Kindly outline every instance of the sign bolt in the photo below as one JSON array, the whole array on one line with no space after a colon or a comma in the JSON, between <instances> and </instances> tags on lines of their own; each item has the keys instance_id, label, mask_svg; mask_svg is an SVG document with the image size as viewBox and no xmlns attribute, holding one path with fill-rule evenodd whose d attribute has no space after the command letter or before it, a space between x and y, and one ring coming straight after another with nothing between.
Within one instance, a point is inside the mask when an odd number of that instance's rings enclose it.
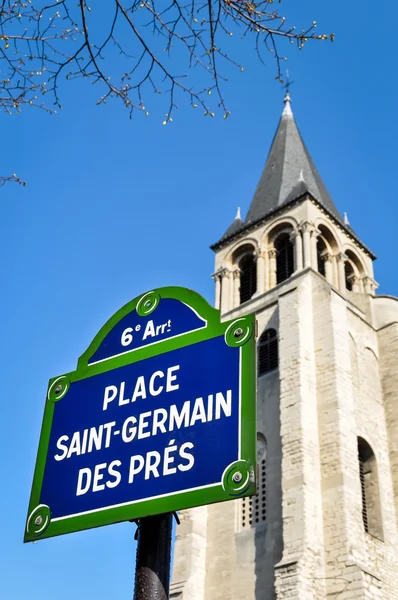
<instances>
[{"instance_id":1,"label":"sign bolt","mask_svg":"<svg viewBox=\"0 0 398 600\"><path fill-rule=\"evenodd\" d=\"M60 383L55 389L55 393L57 393L57 394L61 392L62 392L62 386Z\"/></svg>"},{"instance_id":2,"label":"sign bolt","mask_svg":"<svg viewBox=\"0 0 398 600\"><path fill-rule=\"evenodd\" d=\"M242 474L239 472L237 472L233 474L232 478L235 483L240 483L242 480Z\"/></svg>"},{"instance_id":3,"label":"sign bolt","mask_svg":"<svg viewBox=\"0 0 398 600\"><path fill-rule=\"evenodd\" d=\"M237 328L234 333L234 337L238 338L239 337L243 334L243 329L241 328Z\"/></svg>"},{"instance_id":4,"label":"sign bolt","mask_svg":"<svg viewBox=\"0 0 398 600\"><path fill-rule=\"evenodd\" d=\"M43 518L42 516L38 516L35 520L35 525L40 526L43 522Z\"/></svg>"}]
</instances>

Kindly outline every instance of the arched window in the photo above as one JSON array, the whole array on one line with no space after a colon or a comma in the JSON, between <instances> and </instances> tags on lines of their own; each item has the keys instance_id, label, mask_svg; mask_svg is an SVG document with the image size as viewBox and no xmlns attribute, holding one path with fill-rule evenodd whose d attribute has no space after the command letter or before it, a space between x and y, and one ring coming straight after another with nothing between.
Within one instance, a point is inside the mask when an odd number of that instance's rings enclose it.
<instances>
[{"instance_id":1,"label":"arched window","mask_svg":"<svg viewBox=\"0 0 398 600\"><path fill-rule=\"evenodd\" d=\"M355 275L354 270L350 262L346 260L345 263L345 280L346 288L348 291L352 291L353 282L352 281L353 276Z\"/></svg>"},{"instance_id":2,"label":"arched window","mask_svg":"<svg viewBox=\"0 0 398 600\"><path fill-rule=\"evenodd\" d=\"M275 241L274 246L277 252L276 261L277 265L277 285L290 277L294 270L294 253L293 246L288 233L281 233Z\"/></svg>"},{"instance_id":3,"label":"arched window","mask_svg":"<svg viewBox=\"0 0 398 600\"><path fill-rule=\"evenodd\" d=\"M278 368L278 343L277 332L273 329L267 329L262 334L259 340L258 347L258 375L262 375L277 368Z\"/></svg>"},{"instance_id":4,"label":"arched window","mask_svg":"<svg viewBox=\"0 0 398 600\"><path fill-rule=\"evenodd\" d=\"M325 265L325 253L327 252L327 248L325 243L322 238L318 238L317 243L317 269L320 274L325 277L326 276Z\"/></svg>"},{"instance_id":5,"label":"arched window","mask_svg":"<svg viewBox=\"0 0 398 600\"><path fill-rule=\"evenodd\" d=\"M241 510L240 529L243 530L253 528L265 522L267 515L266 479L266 441L264 435L258 432L257 437L257 463L258 481L257 492L255 496L242 499Z\"/></svg>"},{"instance_id":6,"label":"arched window","mask_svg":"<svg viewBox=\"0 0 398 600\"><path fill-rule=\"evenodd\" d=\"M380 499L376 460L372 449L365 439L358 437L358 451L359 471L361 488L362 506L362 516L364 527L366 532L380 539L383 539L383 535L381 514Z\"/></svg>"},{"instance_id":7,"label":"arched window","mask_svg":"<svg viewBox=\"0 0 398 600\"><path fill-rule=\"evenodd\" d=\"M240 302L241 304L251 299L255 292L257 288L256 265L253 254L250 253L243 256L239 263L240 273Z\"/></svg>"}]
</instances>

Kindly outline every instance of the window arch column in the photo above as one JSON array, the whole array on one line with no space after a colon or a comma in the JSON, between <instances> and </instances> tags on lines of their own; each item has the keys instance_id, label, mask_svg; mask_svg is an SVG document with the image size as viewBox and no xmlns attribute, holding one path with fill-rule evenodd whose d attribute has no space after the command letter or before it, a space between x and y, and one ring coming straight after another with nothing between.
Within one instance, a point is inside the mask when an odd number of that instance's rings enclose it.
<instances>
[{"instance_id":1,"label":"window arch column","mask_svg":"<svg viewBox=\"0 0 398 600\"><path fill-rule=\"evenodd\" d=\"M366 294L374 295L375 291L378 286L378 285L375 281L375 280L368 276L366 276L362 278L362 283Z\"/></svg>"},{"instance_id":2,"label":"window arch column","mask_svg":"<svg viewBox=\"0 0 398 600\"><path fill-rule=\"evenodd\" d=\"M333 284L333 265L332 261L333 259L333 255L327 251L322 254L323 260L324 258L325 272L325 277L328 283Z\"/></svg>"},{"instance_id":3,"label":"window arch column","mask_svg":"<svg viewBox=\"0 0 398 600\"><path fill-rule=\"evenodd\" d=\"M239 306L240 302L240 278L241 272L239 267L238 267L233 270L232 274L233 282L233 305L232 303L233 308Z\"/></svg>"},{"instance_id":4,"label":"window arch column","mask_svg":"<svg viewBox=\"0 0 398 600\"><path fill-rule=\"evenodd\" d=\"M307 221L301 224L301 229L303 233L303 239L304 261L304 268L307 268L311 266L311 232L313 229L313 224Z\"/></svg>"},{"instance_id":5,"label":"window arch column","mask_svg":"<svg viewBox=\"0 0 398 600\"><path fill-rule=\"evenodd\" d=\"M343 292L346 290L345 277L345 262L347 258L347 256L343 253L338 253L336 257L337 261L338 271L338 276L339 290Z\"/></svg>"},{"instance_id":6,"label":"window arch column","mask_svg":"<svg viewBox=\"0 0 398 600\"><path fill-rule=\"evenodd\" d=\"M277 261L276 263L277 252L275 248L273 248L268 251L269 261L269 282L270 288L272 288L276 286L277 282Z\"/></svg>"},{"instance_id":7,"label":"window arch column","mask_svg":"<svg viewBox=\"0 0 398 600\"><path fill-rule=\"evenodd\" d=\"M351 288L352 292L357 293L358 293L361 291L360 286L360 279L354 274L349 277L349 279L351 284Z\"/></svg>"},{"instance_id":8,"label":"window arch column","mask_svg":"<svg viewBox=\"0 0 398 600\"><path fill-rule=\"evenodd\" d=\"M222 275L221 274L221 270L218 271L212 275L212 277L215 283L215 307L216 309L220 309L221 301L221 279Z\"/></svg>"},{"instance_id":9,"label":"window arch column","mask_svg":"<svg viewBox=\"0 0 398 600\"><path fill-rule=\"evenodd\" d=\"M230 270L224 267L221 271L221 312L227 312L230 307L230 274Z\"/></svg>"},{"instance_id":10,"label":"window arch column","mask_svg":"<svg viewBox=\"0 0 398 600\"><path fill-rule=\"evenodd\" d=\"M311 230L311 264L314 270L318 270L317 267L318 262L317 251L317 243L318 237L321 233L320 230L315 227L314 226Z\"/></svg>"},{"instance_id":11,"label":"window arch column","mask_svg":"<svg viewBox=\"0 0 398 600\"><path fill-rule=\"evenodd\" d=\"M303 242L301 232L298 228L291 233L290 238L294 246L295 268L295 272L302 270L303 266Z\"/></svg>"},{"instance_id":12,"label":"window arch column","mask_svg":"<svg viewBox=\"0 0 398 600\"><path fill-rule=\"evenodd\" d=\"M265 290L265 252L262 250L258 250L255 255L256 262L257 278L257 294L262 294Z\"/></svg>"}]
</instances>

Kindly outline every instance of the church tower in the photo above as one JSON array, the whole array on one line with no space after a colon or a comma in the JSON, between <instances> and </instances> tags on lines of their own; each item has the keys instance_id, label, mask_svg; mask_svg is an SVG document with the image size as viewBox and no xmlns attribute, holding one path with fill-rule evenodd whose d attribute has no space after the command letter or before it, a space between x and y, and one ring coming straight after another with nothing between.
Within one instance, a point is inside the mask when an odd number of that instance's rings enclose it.
<instances>
[{"instance_id":1,"label":"church tower","mask_svg":"<svg viewBox=\"0 0 398 600\"><path fill-rule=\"evenodd\" d=\"M245 220L238 214L221 239L211 247L215 253L215 302L226 320L254 311L257 321L257 431L258 489L255 497L181 511L176 537L171 600L398 600L398 298L374 294L377 286L373 273L373 255L351 228L346 217L341 216L326 189L296 126L288 92L284 100L284 109L261 178Z\"/></svg>"}]
</instances>

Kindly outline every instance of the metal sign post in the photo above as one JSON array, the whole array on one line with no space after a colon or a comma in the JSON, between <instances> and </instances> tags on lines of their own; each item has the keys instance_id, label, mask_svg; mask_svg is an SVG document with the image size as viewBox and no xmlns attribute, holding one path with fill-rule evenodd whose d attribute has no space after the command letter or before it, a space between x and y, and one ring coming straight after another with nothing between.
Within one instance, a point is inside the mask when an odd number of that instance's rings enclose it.
<instances>
[{"instance_id":1,"label":"metal sign post","mask_svg":"<svg viewBox=\"0 0 398 600\"><path fill-rule=\"evenodd\" d=\"M75 371L50 379L24 538L27 542L118 522L141 519L136 594L140 593L142 581L147 580L163 588L167 598L165 563L169 562L170 551L166 551L171 519L167 514L178 510L255 494L256 438L255 397L256 390L254 316L250 315L227 322L220 322L220 313L194 292L184 288L170 287L151 291L128 303L103 326L79 361ZM157 526L156 545L151 547L145 531L154 533ZM163 552L162 566L157 561Z\"/></svg>"},{"instance_id":2,"label":"metal sign post","mask_svg":"<svg viewBox=\"0 0 398 600\"><path fill-rule=\"evenodd\" d=\"M170 567L171 555L172 513L140 519L139 526L136 565L134 596L134 600L168 600L169 596Z\"/></svg>"}]
</instances>

